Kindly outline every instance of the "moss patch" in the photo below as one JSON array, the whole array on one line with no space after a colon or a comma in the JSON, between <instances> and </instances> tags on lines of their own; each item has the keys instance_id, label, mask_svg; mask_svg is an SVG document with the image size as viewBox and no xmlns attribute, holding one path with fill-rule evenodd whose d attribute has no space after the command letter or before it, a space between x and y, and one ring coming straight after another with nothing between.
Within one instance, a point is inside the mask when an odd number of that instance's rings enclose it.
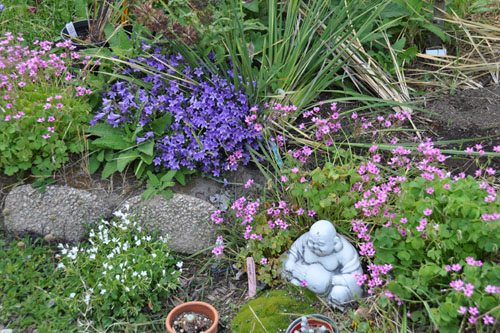
<instances>
[{"instance_id":1,"label":"moss patch","mask_svg":"<svg viewBox=\"0 0 500 333\"><path fill-rule=\"evenodd\" d=\"M234 333L245 332L253 332L257 333L264 332L284 332L293 320L305 314L321 313L321 304L315 294L306 289L303 289L303 294L299 294L298 290L288 289L290 290L273 290L265 292L258 297L251 300L244 305L233 320L231 326Z\"/></svg>"}]
</instances>

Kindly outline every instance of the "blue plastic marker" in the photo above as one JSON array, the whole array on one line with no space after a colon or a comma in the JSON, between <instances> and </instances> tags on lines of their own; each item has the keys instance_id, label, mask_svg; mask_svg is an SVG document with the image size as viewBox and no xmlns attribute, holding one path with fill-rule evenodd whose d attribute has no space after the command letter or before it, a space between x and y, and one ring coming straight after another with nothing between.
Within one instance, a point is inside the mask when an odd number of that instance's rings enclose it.
<instances>
[{"instance_id":1,"label":"blue plastic marker","mask_svg":"<svg viewBox=\"0 0 500 333\"><path fill-rule=\"evenodd\" d=\"M277 160L278 166L281 167L283 166L283 162L279 154L279 151L277 146L275 142L271 141L270 146L271 144L271 149L274 155L276 160Z\"/></svg>"}]
</instances>

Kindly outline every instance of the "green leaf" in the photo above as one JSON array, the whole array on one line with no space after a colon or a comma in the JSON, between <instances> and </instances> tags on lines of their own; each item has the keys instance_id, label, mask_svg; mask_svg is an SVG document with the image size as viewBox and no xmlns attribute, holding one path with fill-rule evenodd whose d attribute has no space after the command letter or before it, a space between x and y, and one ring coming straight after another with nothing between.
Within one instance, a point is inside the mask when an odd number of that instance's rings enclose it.
<instances>
[{"instance_id":1,"label":"green leaf","mask_svg":"<svg viewBox=\"0 0 500 333\"><path fill-rule=\"evenodd\" d=\"M126 142L123 136L111 135L112 136L108 136L100 138L99 138L93 141L94 145L104 148L108 148L116 150L120 150L125 149L130 147L130 143Z\"/></svg>"},{"instance_id":2,"label":"green leaf","mask_svg":"<svg viewBox=\"0 0 500 333\"><path fill-rule=\"evenodd\" d=\"M173 192L170 190L164 190L166 191L162 191L162 193L161 193L166 200L170 200L173 196Z\"/></svg>"},{"instance_id":3,"label":"green leaf","mask_svg":"<svg viewBox=\"0 0 500 333\"><path fill-rule=\"evenodd\" d=\"M148 188L143 192L142 196L141 196L143 200L147 200L151 198L155 193L156 195L156 190L152 188Z\"/></svg>"},{"instance_id":4,"label":"green leaf","mask_svg":"<svg viewBox=\"0 0 500 333\"><path fill-rule=\"evenodd\" d=\"M440 27L430 23L426 23L428 24L422 25L422 27L428 30L436 35L444 42L448 41L448 38Z\"/></svg>"},{"instance_id":5,"label":"green leaf","mask_svg":"<svg viewBox=\"0 0 500 333\"><path fill-rule=\"evenodd\" d=\"M247 9L255 13L258 13L259 11L258 4L259 6L259 1L252 1L248 2L247 1L243 2L242 6Z\"/></svg>"},{"instance_id":6,"label":"green leaf","mask_svg":"<svg viewBox=\"0 0 500 333\"><path fill-rule=\"evenodd\" d=\"M87 128L86 132L100 137L111 136L117 136L124 135L124 131L120 128L115 128L111 125L106 123L101 123L103 124L97 124L88 128Z\"/></svg>"},{"instance_id":7,"label":"green leaf","mask_svg":"<svg viewBox=\"0 0 500 333\"><path fill-rule=\"evenodd\" d=\"M154 120L151 125L155 136L161 136L166 130L168 125L169 126L170 125L172 121L172 117L170 113L168 112L163 116Z\"/></svg>"},{"instance_id":8,"label":"green leaf","mask_svg":"<svg viewBox=\"0 0 500 333\"><path fill-rule=\"evenodd\" d=\"M405 261L410 259L411 257L409 252L405 251L400 251L399 253L398 251L397 257L401 259L401 260L405 260Z\"/></svg>"},{"instance_id":9,"label":"green leaf","mask_svg":"<svg viewBox=\"0 0 500 333\"><path fill-rule=\"evenodd\" d=\"M137 148L137 150L149 156L153 156L154 152L154 141L150 141L140 144Z\"/></svg>"},{"instance_id":10,"label":"green leaf","mask_svg":"<svg viewBox=\"0 0 500 333\"><path fill-rule=\"evenodd\" d=\"M115 172L117 171L117 162L116 160L112 160L112 161L107 162L104 166L101 177L103 179L105 179Z\"/></svg>"},{"instance_id":11,"label":"green leaf","mask_svg":"<svg viewBox=\"0 0 500 333\"><path fill-rule=\"evenodd\" d=\"M162 183L166 182L170 182L177 172L177 170L169 170L166 174L161 177L160 182Z\"/></svg>"},{"instance_id":12,"label":"green leaf","mask_svg":"<svg viewBox=\"0 0 500 333\"><path fill-rule=\"evenodd\" d=\"M135 160L139 157L139 155L136 150L128 150L118 155L117 160L117 169L119 172L123 172L123 171L128 164Z\"/></svg>"},{"instance_id":13,"label":"green leaf","mask_svg":"<svg viewBox=\"0 0 500 333\"><path fill-rule=\"evenodd\" d=\"M175 179L183 186L187 185L186 184L185 176L184 173L180 172L177 172L175 175Z\"/></svg>"},{"instance_id":14,"label":"green leaf","mask_svg":"<svg viewBox=\"0 0 500 333\"><path fill-rule=\"evenodd\" d=\"M95 154L94 154L89 158L88 165L89 173L92 174L93 174L96 172L100 165L100 161L98 160L98 156ZM104 156L103 154L102 156Z\"/></svg>"},{"instance_id":15,"label":"green leaf","mask_svg":"<svg viewBox=\"0 0 500 333\"><path fill-rule=\"evenodd\" d=\"M149 178L148 184L150 183L151 185L155 187L159 187L160 185L160 181L157 176L152 173L152 172L148 170L147 174Z\"/></svg>"}]
</instances>

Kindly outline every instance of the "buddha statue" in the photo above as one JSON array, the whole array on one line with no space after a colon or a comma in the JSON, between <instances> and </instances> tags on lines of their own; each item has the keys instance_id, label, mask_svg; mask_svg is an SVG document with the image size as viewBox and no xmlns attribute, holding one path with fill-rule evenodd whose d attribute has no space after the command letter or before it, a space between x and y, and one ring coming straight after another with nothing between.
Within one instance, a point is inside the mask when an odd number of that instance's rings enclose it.
<instances>
[{"instance_id":1,"label":"buddha statue","mask_svg":"<svg viewBox=\"0 0 500 333\"><path fill-rule=\"evenodd\" d=\"M331 222L324 220L320 220L313 224L309 231L299 237L292 245L290 249L283 257L283 271L282 276L298 286L304 286L321 296L330 303L339 304L354 300L355 296L362 297L362 288L356 282L355 273L363 274L357 251L347 239L337 233L335 228Z\"/></svg>"}]
</instances>

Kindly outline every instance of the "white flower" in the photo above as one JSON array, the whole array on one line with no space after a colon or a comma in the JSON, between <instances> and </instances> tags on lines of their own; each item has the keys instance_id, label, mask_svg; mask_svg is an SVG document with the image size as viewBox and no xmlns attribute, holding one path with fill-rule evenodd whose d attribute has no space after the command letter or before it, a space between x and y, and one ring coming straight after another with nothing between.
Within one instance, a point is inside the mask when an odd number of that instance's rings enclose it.
<instances>
[{"instance_id":1,"label":"white flower","mask_svg":"<svg viewBox=\"0 0 500 333\"><path fill-rule=\"evenodd\" d=\"M125 290L128 292L131 290L126 286L125 285Z\"/></svg>"},{"instance_id":2,"label":"white flower","mask_svg":"<svg viewBox=\"0 0 500 333\"><path fill-rule=\"evenodd\" d=\"M108 268L108 264L105 262L104 264L103 262L103 266L106 270Z\"/></svg>"},{"instance_id":3,"label":"white flower","mask_svg":"<svg viewBox=\"0 0 500 333\"><path fill-rule=\"evenodd\" d=\"M102 289L100 292L101 296L102 295L106 293L106 289Z\"/></svg>"},{"instance_id":4,"label":"white flower","mask_svg":"<svg viewBox=\"0 0 500 333\"><path fill-rule=\"evenodd\" d=\"M183 263L184 262L180 261L176 263L176 265L180 270L183 266Z\"/></svg>"},{"instance_id":5,"label":"white flower","mask_svg":"<svg viewBox=\"0 0 500 333\"><path fill-rule=\"evenodd\" d=\"M152 253L152 257L155 258L158 256L154 253Z\"/></svg>"},{"instance_id":6,"label":"white flower","mask_svg":"<svg viewBox=\"0 0 500 333\"><path fill-rule=\"evenodd\" d=\"M76 293L72 293L68 296L71 298L74 298L76 295Z\"/></svg>"},{"instance_id":7,"label":"white flower","mask_svg":"<svg viewBox=\"0 0 500 333\"><path fill-rule=\"evenodd\" d=\"M112 270L113 268L112 264L111 266L110 264L108 267L109 270Z\"/></svg>"},{"instance_id":8,"label":"white flower","mask_svg":"<svg viewBox=\"0 0 500 333\"><path fill-rule=\"evenodd\" d=\"M165 269L162 270L162 275L164 276L166 273Z\"/></svg>"},{"instance_id":9,"label":"white flower","mask_svg":"<svg viewBox=\"0 0 500 333\"><path fill-rule=\"evenodd\" d=\"M116 275L115 276L116 280L119 280L120 279L120 275L118 274Z\"/></svg>"},{"instance_id":10,"label":"white flower","mask_svg":"<svg viewBox=\"0 0 500 333\"><path fill-rule=\"evenodd\" d=\"M141 240L138 240L135 242L136 246L140 246L141 242Z\"/></svg>"},{"instance_id":11,"label":"white flower","mask_svg":"<svg viewBox=\"0 0 500 333\"><path fill-rule=\"evenodd\" d=\"M91 254L89 258L92 260L95 260L96 256L95 254Z\"/></svg>"},{"instance_id":12,"label":"white flower","mask_svg":"<svg viewBox=\"0 0 500 333\"><path fill-rule=\"evenodd\" d=\"M142 276L146 277L147 276L147 272L146 271L142 271L141 274Z\"/></svg>"},{"instance_id":13,"label":"white flower","mask_svg":"<svg viewBox=\"0 0 500 333\"><path fill-rule=\"evenodd\" d=\"M114 253L109 253L111 254L107 255L107 258L110 259L114 257Z\"/></svg>"},{"instance_id":14,"label":"white flower","mask_svg":"<svg viewBox=\"0 0 500 333\"><path fill-rule=\"evenodd\" d=\"M65 266L61 261L57 266L57 269L62 268L66 267Z\"/></svg>"},{"instance_id":15,"label":"white flower","mask_svg":"<svg viewBox=\"0 0 500 333\"><path fill-rule=\"evenodd\" d=\"M132 274L133 277L136 277L138 274L138 272L134 271Z\"/></svg>"}]
</instances>

